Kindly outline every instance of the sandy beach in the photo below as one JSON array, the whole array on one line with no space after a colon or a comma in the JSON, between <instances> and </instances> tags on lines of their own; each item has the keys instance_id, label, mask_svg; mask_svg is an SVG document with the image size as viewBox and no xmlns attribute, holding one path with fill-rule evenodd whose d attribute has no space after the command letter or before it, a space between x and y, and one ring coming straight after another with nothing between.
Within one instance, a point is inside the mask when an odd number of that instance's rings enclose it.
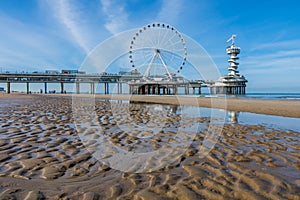
<instances>
[{"instance_id":1,"label":"sandy beach","mask_svg":"<svg viewBox=\"0 0 300 200\"><path fill-rule=\"evenodd\" d=\"M84 106L75 107L84 113L81 117L86 126L79 126L74 117L74 107L71 96L0 94L0 199L145 199L284 199L300 199L300 133L295 131L275 129L262 125L225 124L219 137L215 138L209 137L207 132L209 127L210 119L205 117L197 118L179 116L171 106L166 109L156 110L144 104L128 104L104 101L99 99L114 99L168 104L173 105L183 105L223 108L240 111L291 117L300 117L300 101L257 100L241 99L229 99L223 100L215 98L212 102L209 98L163 97L121 96L97 95L97 100L92 114L88 116ZM99 145L99 141L104 141L111 146L115 146L124 151L131 152L139 151L145 153L162 149L167 149L164 159L155 161L150 161L144 164L154 170L147 173L135 173L120 171L93 156ZM194 123L200 123L199 130L193 133L192 138L188 133L179 138L174 137L179 126L185 128ZM167 148L168 144L182 144L188 140L192 141L179 157L169 157L174 149ZM201 151L205 141L215 140L216 144L204 158ZM117 127L127 124L144 126L144 129L132 130L131 134ZM173 161L169 164L158 169L154 167L169 159ZM161 128L156 135L148 131L152 126ZM107 151L114 155L115 148ZM89 96L81 95L82 101ZM119 111L111 111L115 107ZM101 126L101 130L96 129Z\"/></svg>"}]
</instances>

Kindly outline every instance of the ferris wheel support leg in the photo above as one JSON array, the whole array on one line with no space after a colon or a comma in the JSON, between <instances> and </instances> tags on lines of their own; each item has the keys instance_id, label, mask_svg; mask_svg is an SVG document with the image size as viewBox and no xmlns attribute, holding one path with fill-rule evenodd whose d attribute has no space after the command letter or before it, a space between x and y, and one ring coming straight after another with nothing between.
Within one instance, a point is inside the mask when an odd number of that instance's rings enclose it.
<instances>
[{"instance_id":1,"label":"ferris wheel support leg","mask_svg":"<svg viewBox=\"0 0 300 200\"><path fill-rule=\"evenodd\" d=\"M144 78L146 78L150 76L150 72L155 59L156 58L158 53L155 53L149 65L148 66L146 71L144 75Z\"/></svg>"},{"instance_id":2,"label":"ferris wheel support leg","mask_svg":"<svg viewBox=\"0 0 300 200\"><path fill-rule=\"evenodd\" d=\"M158 55L165 69L165 70L167 73L171 81L172 79L172 77L163 59L161 55L158 53Z\"/></svg>"}]
</instances>

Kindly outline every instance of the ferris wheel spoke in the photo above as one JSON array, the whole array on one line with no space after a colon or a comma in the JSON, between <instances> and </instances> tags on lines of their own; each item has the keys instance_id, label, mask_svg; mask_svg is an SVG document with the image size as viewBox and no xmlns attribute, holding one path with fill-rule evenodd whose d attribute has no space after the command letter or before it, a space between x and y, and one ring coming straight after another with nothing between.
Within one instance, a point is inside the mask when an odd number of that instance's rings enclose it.
<instances>
[{"instance_id":1,"label":"ferris wheel spoke","mask_svg":"<svg viewBox=\"0 0 300 200\"><path fill-rule=\"evenodd\" d=\"M147 64L148 62L149 64L153 56L153 55L148 54L150 55L145 56L143 60L141 57L140 61L142 64L143 65Z\"/></svg>"},{"instance_id":2,"label":"ferris wheel spoke","mask_svg":"<svg viewBox=\"0 0 300 200\"><path fill-rule=\"evenodd\" d=\"M151 60L152 56L153 56L153 52L149 53L151 52L145 53L141 54L143 55L141 56L138 55L142 53L143 52L139 52L139 54L135 54L137 55L134 57L138 58L136 60L137 64L139 60L140 62L140 60L144 63L149 62L147 61Z\"/></svg>"},{"instance_id":3,"label":"ferris wheel spoke","mask_svg":"<svg viewBox=\"0 0 300 200\"><path fill-rule=\"evenodd\" d=\"M161 31L163 30L159 29L158 31L158 35L157 33L158 37L156 37L157 39L157 47L159 48L161 44Z\"/></svg>"},{"instance_id":4,"label":"ferris wheel spoke","mask_svg":"<svg viewBox=\"0 0 300 200\"><path fill-rule=\"evenodd\" d=\"M130 63L133 67L138 68L142 68L147 67L147 68L144 74L146 76L150 76L150 71L154 73L164 71L168 74L169 78L172 79L168 68L175 70L176 68L181 70L185 63L186 57L186 45L182 36L175 28L169 25L161 23L152 23L154 24L149 24L136 32L131 43L129 54Z\"/></svg>"},{"instance_id":5,"label":"ferris wheel spoke","mask_svg":"<svg viewBox=\"0 0 300 200\"><path fill-rule=\"evenodd\" d=\"M171 44L172 37L173 38L177 35L172 34L172 36L166 40L166 43L165 41L164 46L170 44Z\"/></svg>"},{"instance_id":6,"label":"ferris wheel spoke","mask_svg":"<svg viewBox=\"0 0 300 200\"><path fill-rule=\"evenodd\" d=\"M168 35L169 35L169 30L167 30L164 35L162 41L163 41L162 45L163 47L165 43L166 43Z\"/></svg>"},{"instance_id":7,"label":"ferris wheel spoke","mask_svg":"<svg viewBox=\"0 0 300 200\"><path fill-rule=\"evenodd\" d=\"M157 46L155 45L155 41L154 40L150 40L150 41L152 45L152 47L153 47ZM151 37L148 38L148 39L149 40ZM151 30L151 32L152 32L152 31Z\"/></svg>"},{"instance_id":8,"label":"ferris wheel spoke","mask_svg":"<svg viewBox=\"0 0 300 200\"><path fill-rule=\"evenodd\" d=\"M178 42L173 43L173 47L174 46L178 44L181 44L181 41L176 41Z\"/></svg>"},{"instance_id":9,"label":"ferris wheel spoke","mask_svg":"<svg viewBox=\"0 0 300 200\"><path fill-rule=\"evenodd\" d=\"M172 52L178 52L183 53L185 51L178 49L173 49Z\"/></svg>"},{"instance_id":10,"label":"ferris wheel spoke","mask_svg":"<svg viewBox=\"0 0 300 200\"><path fill-rule=\"evenodd\" d=\"M163 31L165 30L161 29L159 32L159 39L160 37L159 44L158 44L160 48L163 42Z\"/></svg>"}]
</instances>

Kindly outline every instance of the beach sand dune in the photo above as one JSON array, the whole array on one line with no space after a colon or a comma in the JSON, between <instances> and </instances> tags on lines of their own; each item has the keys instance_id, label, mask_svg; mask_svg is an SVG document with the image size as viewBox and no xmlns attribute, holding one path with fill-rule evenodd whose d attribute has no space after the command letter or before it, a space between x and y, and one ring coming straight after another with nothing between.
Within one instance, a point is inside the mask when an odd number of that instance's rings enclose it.
<instances>
[{"instance_id":1,"label":"beach sand dune","mask_svg":"<svg viewBox=\"0 0 300 200\"><path fill-rule=\"evenodd\" d=\"M1 105L0 113L0 199L135 199L300 199L300 137L298 132L287 130L279 130L260 125L225 124L221 134L212 150L202 159L201 150L209 122L208 118L187 118L183 119L175 113L171 113L167 110L153 110L141 104L122 104L97 100L95 109L89 116L85 110L80 118L81 125L75 126L78 119L74 119L74 112L71 98L39 96L29 98L21 96L12 97L9 103L5 97L0 98ZM160 149L162 154L158 156L157 160L147 160L144 166L155 169L148 173L137 173L123 172L115 169L103 161L97 159L92 155L99 150L99 141L106 142L111 149L104 149L107 156L113 156L120 148L129 152L137 151L146 153ZM179 126L186 126L196 122L201 124L201 129L195 133L191 139L189 134L183 134L178 138L174 137ZM135 129L130 132L116 128L129 123L132 126L144 123L144 127ZM169 159L166 155L173 155L175 159L167 165L163 165L159 157L164 155ZM171 145L183 143L188 140L192 141L183 152ZM132 166L132 170L139 170L141 166ZM156 165L162 164L162 168L156 169ZM160 127L160 131L156 131L154 127ZM84 107L77 107L78 111Z\"/></svg>"}]
</instances>

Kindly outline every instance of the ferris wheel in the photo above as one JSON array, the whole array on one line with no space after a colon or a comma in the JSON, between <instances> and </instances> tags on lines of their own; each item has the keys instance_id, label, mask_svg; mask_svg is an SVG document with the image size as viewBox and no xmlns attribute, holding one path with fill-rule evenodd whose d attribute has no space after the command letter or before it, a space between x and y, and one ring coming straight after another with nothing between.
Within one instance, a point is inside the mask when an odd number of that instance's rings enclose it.
<instances>
[{"instance_id":1,"label":"ferris wheel","mask_svg":"<svg viewBox=\"0 0 300 200\"><path fill-rule=\"evenodd\" d=\"M131 41L130 45L129 56L130 64L132 68L146 68L143 77L145 79L149 79L151 73L156 72L156 73L163 72L166 77L172 80L173 74L180 73L186 63L187 51L185 40L180 32L172 26L164 23L153 23L145 26L141 28L136 32Z\"/></svg>"}]
</instances>

